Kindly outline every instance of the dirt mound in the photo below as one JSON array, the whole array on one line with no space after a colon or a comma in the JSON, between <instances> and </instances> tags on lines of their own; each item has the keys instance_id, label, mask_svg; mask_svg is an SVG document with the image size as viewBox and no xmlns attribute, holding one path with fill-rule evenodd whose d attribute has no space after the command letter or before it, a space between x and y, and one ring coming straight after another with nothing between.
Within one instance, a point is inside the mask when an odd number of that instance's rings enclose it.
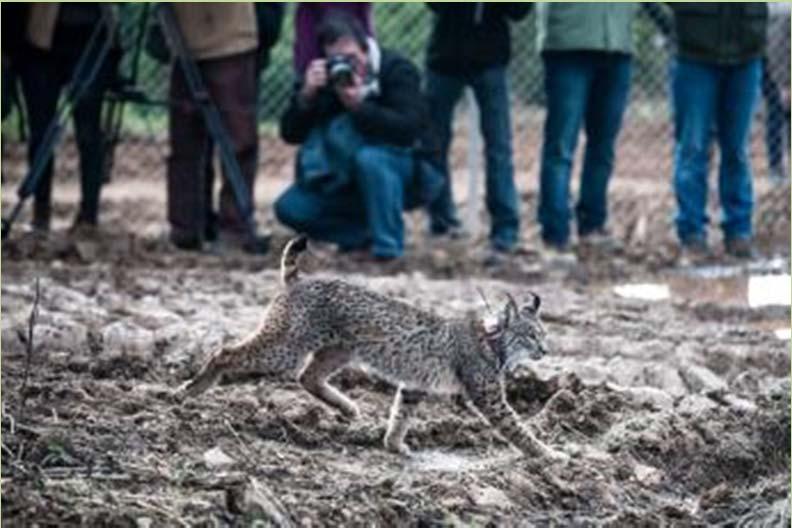
<instances>
[{"instance_id":1,"label":"dirt mound","mask_svg":"<svg viewBox=\"0 0 792 528\"><path fill-rule=\"evenodd\" d=\"M788 522L790 421L787 344L763 330L697 319L691 306L620 299L607 290L572 288L548 281L530 287L543 296L552 354L541 361L520 366L509 381L509 399L539 437L571 455L570 462L548 465L521 457L460 401L440 399L423 404L408 439L416 454L408 458L392 455L381 446L392 391L355 373L344 373L336 383L360 404L363 418L354 424L323 406L290 381L272 380L218 386L200 398L178 405L169 390L193 373L209 350L254 328L264 305L279 288L276 271L220 270L211 265L195 268L65 264L47 270L32 262L3 264L3 520L8 527L32 523L139 526L212 524L239 525L261 518L283 526L495 524L632 526L726 524L757 526ZM475 289L481 288L492 301L526 286L491 280L432 280L415 273L376 278L352 274L344 277L449 316L484 307ZM26 321L34 298L33 277L44 274L32 350L25 341Z\"/></svg>"}]
</instances>

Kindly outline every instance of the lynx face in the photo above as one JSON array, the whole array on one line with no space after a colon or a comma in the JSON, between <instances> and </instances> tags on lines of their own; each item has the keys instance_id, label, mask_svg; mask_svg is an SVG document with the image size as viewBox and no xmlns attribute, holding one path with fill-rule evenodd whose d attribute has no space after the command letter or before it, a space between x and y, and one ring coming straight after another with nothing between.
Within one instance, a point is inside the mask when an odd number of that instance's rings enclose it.
<instances>
[{"instance_id":1,"label":"lynx face","mask_svg":"<svg viewBox=\"0 0 792 528\"><path fill-rule=\"evenodd\" d=\"M538 360L548 353L545 330L540 320L539 311L541 300L538 295L532 294L532 300L528 303L519 308L513 297L507 294L508 300L495 322L485 323L485 328L487 339L492 355L492 359L499 370L511 371L520 363L527 359Z\"/></svg>"}]
</instances>

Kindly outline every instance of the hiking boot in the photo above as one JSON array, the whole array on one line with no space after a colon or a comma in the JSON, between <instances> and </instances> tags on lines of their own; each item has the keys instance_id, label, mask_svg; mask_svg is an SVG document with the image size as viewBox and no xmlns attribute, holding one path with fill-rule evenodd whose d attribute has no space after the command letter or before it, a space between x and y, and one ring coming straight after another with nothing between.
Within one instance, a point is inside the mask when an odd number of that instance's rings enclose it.
<instances>
[{"instance_id":1,"label":"hiking boot","mask_svg":"<svg viewBox=\"0 0 792 528\"><path fill-rule=\"evenodd\" d=\"M751 259L756 256L751 239L744 237L728 239L725 242L725 251L727 255L739 259Z\"/></svg>"},{"instance_id":2,"label":"hiking boot","mask_svg":"<svg viewBox=\"0 0 792 528\"><path fill-rule=\"evenodd\" d=\"M711 258L711 251L705 239L701 238L692 238L681 243L680 249L679 264L682 266L687 266L699 264L706 262Z\"/></svg>"},{"instance_id":3,"label":"hiking boot","mask_svg":"<svg viewBox=\"0 0 792 528\"><path fill-rule=\"evenodd\" d=\"M267 254L269 250L271 237L267 234L258 234L258 233L252 236L247 235L241 245L242 252L252 255L263 255Z\"/></svg>"},{"instance_id":4,"label":"hiking boot","mask_svg":"<svg viewBox=\"0 0 792 528\"><path fill-rule=\"evenodd\" d=\"M257 233L251 236L249 233L235 230L220 229L217 237L217 241L221 251L225 249L238 249L250 255L264 255L269 251L270 241L270 235Z\"/></svg>"},{"instance_id":5,"label":"hiking boot","mask_svg":"<svg viewBox=\"0 0 792 528\"><path fill-rule=\"evenodd\" d=\"M170 233L169 238L172 244L178 249L186 251L201 251L203 247L203 241L201 236L197 234L178 230L172 230Z\"/></svg>"}]
</instances>

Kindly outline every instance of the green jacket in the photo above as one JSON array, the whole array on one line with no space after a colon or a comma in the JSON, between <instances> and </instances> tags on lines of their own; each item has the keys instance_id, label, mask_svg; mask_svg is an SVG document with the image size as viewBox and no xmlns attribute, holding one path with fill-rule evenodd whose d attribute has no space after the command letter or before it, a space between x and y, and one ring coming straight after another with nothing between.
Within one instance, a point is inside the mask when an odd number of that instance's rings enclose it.
<instances>
[{"instance_id":1,"label":"green jacket","mask_svg":"<svg viewBox=\"0 0 792 528\"><path fill-rule=\"evenodd\" d=\"M760 2L755 3L722 2L718 3L670 3L669 7L673 10L678 51L679 57L727 65L743 63L761 56L765 53L768 10L766 3Z\"/></svg>"},{"instance_id":2,"label":"green jacket","mask_svg":"<svg viewBox=\"0 0 792 528\"><path fill-rule=\"evenodd\" d=\"M538 46L541 51L571 51L576 50L618 52L631 54L633 49L632 22L638 7L638 2L620 3L536 3Z\"/></svg>"}]
</instances>

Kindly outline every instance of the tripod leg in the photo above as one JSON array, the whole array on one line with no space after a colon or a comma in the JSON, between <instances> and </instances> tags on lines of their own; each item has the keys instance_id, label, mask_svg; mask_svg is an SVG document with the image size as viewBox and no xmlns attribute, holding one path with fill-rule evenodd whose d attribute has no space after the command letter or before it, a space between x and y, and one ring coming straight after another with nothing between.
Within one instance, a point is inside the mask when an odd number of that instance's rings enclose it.
<instances>
[{"instance_id":1,"label":"tripod leg","mask_svg":"<svg viewBox=\"0 0 792 528\"><path fill-rule=\"evenodd\" d=\"M245 192L249 202L253 204L253 197L258 151L258 142L256 126L255 55L250 53L224 59L204 68L205 80L210 96L216 104L239 166L241 175L245 185ZM224 169L224 176L220 199L220 221L223 228L242 233L246 231L245 221L239 212L227 172Z\"/></svg>"}]
</instances>

